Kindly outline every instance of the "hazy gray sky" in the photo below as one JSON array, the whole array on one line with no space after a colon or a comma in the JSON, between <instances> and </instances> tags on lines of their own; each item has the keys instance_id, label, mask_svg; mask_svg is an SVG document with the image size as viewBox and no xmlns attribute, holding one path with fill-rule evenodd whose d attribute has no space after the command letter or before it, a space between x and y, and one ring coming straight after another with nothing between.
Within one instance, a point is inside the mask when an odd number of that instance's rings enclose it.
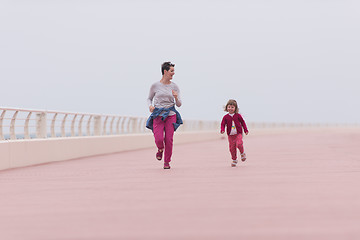
<instances>
[{"instance_id":1,"label":"hazy gray sky","mask_svg":"<svg viewBox=\"0 0 360 240\"><path fill-rule=\"evenodd\" d=\"M360 73L360 2L356 0L255 0L249 1L221 0L215 1L181 0L128 0L122 1L90 0L14 1L0 0L0 77L1 83L0 106L141 116L148 116L146 101L150 85L161 78L160 64L169 60L176 63L174 81L180 87L183 105L180 109L184 119L220 120L224 113L222 108L229 98L237 99L246 121L267 122L301 122L360 123Z\"/></svg>"}]
</instances>

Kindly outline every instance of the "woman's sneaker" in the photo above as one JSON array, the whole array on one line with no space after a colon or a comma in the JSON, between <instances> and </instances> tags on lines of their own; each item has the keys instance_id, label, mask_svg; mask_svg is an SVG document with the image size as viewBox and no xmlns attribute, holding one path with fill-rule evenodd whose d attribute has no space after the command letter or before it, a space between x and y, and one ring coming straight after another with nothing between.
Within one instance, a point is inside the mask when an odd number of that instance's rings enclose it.
<instances>
[{"instance_id":1,"label":"woman's sneaker","mask_svg":"<svg viewBox=\"0 0 360 240\"><path fill-rule=\"evenodd\" d=\"M236 167L236 166L238 162L237 160L233 160L231 164L231 167Z\"/></svg>"},{"instance_id":2,"label":"woman's sneaker","mask_svg":"<svg viewBox=\"0 0 360 240\"><path fill-rule=\"evenodd\" d=\"M168 163L164 163L164 169L170 169L170 164Z\"/></svg>"},{"instance_id":3,"label":"woman's sneaker","mask_svg":"<svg viewBox=\"0 0 360 240\"><path fill-rule=\"evenodd\" d=\"M156 159L160 161L162 160L163 152L164 151L159 149L157 153L156 154Z\"/></svg>"},{"instance_id":4,"label":"woman's sneaker","mask_svg":"<svg viewBox=\"0 0 360 240\"><path fill-rule=\"evenodd\" d=\"M245 152L241 154L241 161L245 161L247 159L246 156Z\"/></svg>"}]
</instances>

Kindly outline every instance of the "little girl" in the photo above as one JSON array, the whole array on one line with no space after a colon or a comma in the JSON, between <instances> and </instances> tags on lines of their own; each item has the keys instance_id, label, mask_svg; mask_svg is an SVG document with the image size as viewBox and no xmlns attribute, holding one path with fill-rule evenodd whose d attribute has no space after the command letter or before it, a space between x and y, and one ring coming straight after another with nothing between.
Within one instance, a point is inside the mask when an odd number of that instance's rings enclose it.
<instances>
[{"instance_id":1,"label":"little girl","mask_svg":"<svg viewBox=\"0 0 360 240\"><path fill-rule=\"evenodd\" d=\"M225 111L229 113L223 117L221 124L221 134L225 133L225 127L226 125L229 144L229 149L233 160L231 166L236 168L237 160L237 147L240 151L241 155L241 160L244 161L246 160L246 155L244 151L242 136L243 128L246 135L248 134L248 130L245 122L241 115L238 113L238 109L237 102L231 98L227 103L225 107Z\"/></svg>"}]
</instances>

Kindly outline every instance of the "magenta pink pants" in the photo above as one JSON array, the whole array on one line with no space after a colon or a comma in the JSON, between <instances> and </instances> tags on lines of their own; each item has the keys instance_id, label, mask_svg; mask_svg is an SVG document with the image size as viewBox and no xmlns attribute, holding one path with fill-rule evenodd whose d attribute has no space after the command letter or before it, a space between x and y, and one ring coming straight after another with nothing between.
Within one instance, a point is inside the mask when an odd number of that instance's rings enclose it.
<instances>
[{"instance_id":1,"label":"magenta pink pants","mask_svg":"<svg viewBox=\"0 0 360 240\"><path fill-rule=\"evenodd\" d=\"M162 121L160 116L154 119L153 122L153 131L156 145L158 149L164 149L164 161L168 164L171 160L173 145L174 126L173 125L176 121L176 115L171 115L173 116L169 116L163 121Z\"/></svg>"},{"instance_id":2,"label":"magenta pink pants","mask_svg":"<svg viewBox=\"0 0 360 240\"><path fill-rule=\"evenodd\" d=\"M237 149L239 149L241 154L242 152L243 154L244 150L243 145L242 134L238 134L234 135L228 135L229 147L229 148L231 155L232 159L235 160L237 159Z\"/></svg>"}]
</instances>

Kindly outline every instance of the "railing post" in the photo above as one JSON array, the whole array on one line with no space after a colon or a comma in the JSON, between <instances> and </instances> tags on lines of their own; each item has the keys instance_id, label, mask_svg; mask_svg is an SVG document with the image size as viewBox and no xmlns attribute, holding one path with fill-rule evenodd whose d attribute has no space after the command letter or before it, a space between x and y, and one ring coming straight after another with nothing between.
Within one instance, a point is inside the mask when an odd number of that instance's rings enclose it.
<instances>
[{"instance_id":1,"label":"railing post","mask_svg":"<svg viewBox=\"0 0 360 240\"><path fill-rule=\"evenodd\" d=\"M97 136L101 135L101 116L97 115L99 116L95 116L94 119L94 135Z\"/></svg>"},{"instance_id":2,"label":"railing post","mask_svg":"<svg viewBox=\"0 0 360 240\"><path fill-rule=\"evenodd\" d=\"M104 121L103 128L103 135L107 135L107 131L106 133L107 129L107 123L109 116L106 116Z\"/></svg>"},{"instance_id":3,"label":"railing post","mask_svg":"<svg viewBox=\"0 0 360 240\"><path fill-rule=\"evenodd\" d=\"M121 133L129 133L128 127L129 123L130 122L129 117L123 117L123 119L121 125Z\"/></svg>"},{"instance_id":4,"label":"railing post","mask_svg":"<svg viewBox=\"0 0 360 240\"><path fill-rule=\"evenodd\" d=\"M65 114L62 121L61 128L61 135L62 137L66 137L66 130L65 129L66 121L68 114Z\"/></svg>"},{"instance_id":5,"label":"railing post","mask_svg":"<svg viewBox=\"0 0 360 240\"><path fill-rule=\"evenodd\" d=\"M46 128L47 130L46 121L46 112L36 113L36 137L39 138L45 138L47 137L47 133Z\"/></svg>"},{"instance_id":6,"label":"railing post","mask_svg":"<svg viewBox=\"0 0 360 240\"><path fill-rule=\"evenodd\" d=\"M199 121L198 130L203 131L204 129L204 125L203 121Z\"/></svg>"},{"instance_id":7,"label":"railing post","mask_svg":"<svg viewBox=\"0 0 360 240\"><path fill-rule=\"evenodd\" d=\"M2 114L0 116L0 140L4 140L5 139L3 133L3 120L5 116L6 112L6 110L2 110Z\"/></svg>"},{"instance_id":8,"label":"railing post","mask_svg":"<svg viewBox=\"0 0 360 240\"><path fill-rule=\"evenodd\" d=\"M16 139L15 128L15 122L19 111L16 111L13 116L11 120L10 127L10 138L11 140L15 140Z\"/></svg>"},{"instance_id":9,"label":"railing post","mask_svg":"<svg viewBox=\"0 0 360 240\"><path fill-rule=\"evenodd\" d=\"M29 124L30 118L32 114L32 112L29 112L25 121L24 132L24 138L26 139L30 139L29 130Z\"/></svg>"},{"instance_id":10,"label":"railing post","mask_svg":"<svg viewBox=\"0 0 360 240\"><path fill-rule=\"evenodd\" d=\"M115 118L115 116L113 116L110 124L110 135L114 134L113 133L113 125Z\"/></svg>"},{"instance_id":11,"label":"railing post","mask_svg":"<svg viewBox=\"0 0 360 240\"><path fill-rule=\"evenodd\" d=\"M119 117L118 116L118 120L116 126L116 134L120 134L120 127L119 129L121 119L123 118Z\"/></svg>"},{"instance_id":12,"label":"railing post","mask_svg":"<svg viewBox=\"0 0 360 240\"><path fill-rule=\"evenodd\" d=\"M131 126L132 124L130 132L131 133L133 134L138 132L137 119L138 118L132 117L131 120Z\"/></svg>"},{"instance_id":13,"label":"railing post","mask_svg":"<svg viewBox=\"0 0 360 240\"><path fill-rule=\"evenodd\" d=\"M51 137L54 137L52 138L56 137L55 128L56 120L56 116L57 118L58 113L55 113L52 120L51 125Z\"/></svg>"},{"instance_id":14,"label":"railing post","mask_svg":"<svg viewBox=\"0 0 360 240\"><path fill-rule=\"evenodd\" d=\"M78 114L75 114L72 121L71 128L71 136L74 137L75 135L75 122Z\"/></svg>"},{"instance_id":15,"label":"railing post","mask_svg":"<svg viewBox=\"0 0 360 240\"><path fill-rule=\"evenodd\" d=\"M85 115L82 115L79 121L78 128L78 136L83 136L82 131L82 123Z\"/></svg>"},{"instance_id":16,"label":"railing post","mask_svg":"<svg viewBox=\"0 0 360 240\"><path fill-rule=\"evenodd\" d=\"M87 126L87 136L91 136L90 126L91 124L91 120L93 117L93 115L90 115L88 119Z\"/></svg>"}]
</instances>

